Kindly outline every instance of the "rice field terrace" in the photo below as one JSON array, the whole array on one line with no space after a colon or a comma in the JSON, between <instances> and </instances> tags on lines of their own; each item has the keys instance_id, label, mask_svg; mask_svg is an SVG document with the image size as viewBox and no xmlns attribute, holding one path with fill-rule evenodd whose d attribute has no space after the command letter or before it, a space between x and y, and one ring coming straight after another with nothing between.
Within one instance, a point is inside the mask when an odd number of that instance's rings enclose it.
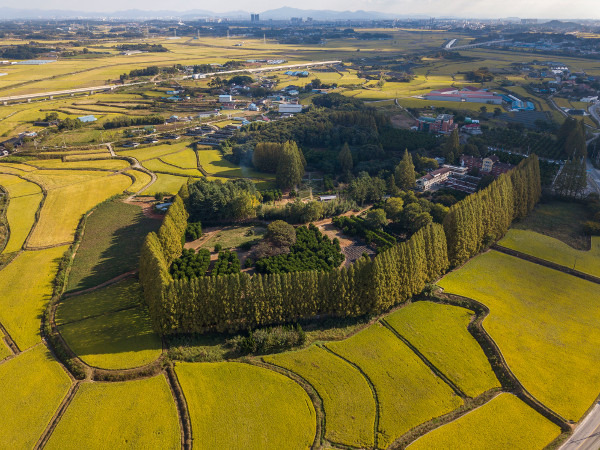
<instances>
[{"instance_id":1,"label":"rice field terrace","mask_svg":"<svg viewBox=\"0 0 600 450\"><path fill-rule=\"evenodd\" d=\"M541 402L567 419L577 422L592 404L600 391L600 374L593 368L600 363L600 310L597 305L600 300L600 288L597 284L511 256L494 251L490 251L472 259L460 269L450 273L438 283L446 292L463 296L479 301L490 309L490 315L483 321L483 326L499 346L509 367L529 392Z\"/></svg>"},{"instance_id":2,"label":"rice field terrace","mask_svg":"<svg viewBox=\"0 0 600 450\"><path fill-rule=\"evenodd\" d=\"M312 70L305 78L278 69L261 73L256 80L272 80L274 91L295 85L305 106L318 94L301 88L316 80L335 85L333 92L369 102L368 105L387 115L403 115L402 127L412 126L414 113L456 111L458 115L483 116L482 104L427 101L422 97L432 89L478 85L492 91L510 92L532 101L559 125L564 120L545 95L533 95L533 80L514 69L516 64L532 64L538 71L557 57L485 48L461 50L457 58L439 53L451 38L459 45L470 44L474 37L450 31L399 29L361 29L360 32L385 33L385 39L329 38L318 44L286 44L253 37L146 37L144 44L160 44L169 51L123 54L118 44L140 44L136 39L90 41L93 56L62 57L52 64L2 66L0 97L113 84L133 70L161 67L159 76L130 76L143 84L110 90L0 105L0 133L6 139L31 131L18 153L0 160L0 185L4 191L0 243L0 448L347 449L556 449L595 402L600 392L600 285L493 249L470 259L434 283L446 266L429 278L423 293L383 309L338 316L334 308L317 317L294 316L289 323L258 318L273 328L246 329L226 317L231 305L219 305L220 325L209 324L202 331L162 328L146 298L142 244L155 231L164 244L180 250L158 276L168 278L182 249L200 250L203 262L191 261L210 282L230 274L238 282L256 274L255 251L273 251L273 237L267 227L277 218L255 215L202 229L186 222L177 238L165 244L159 228L164 221L160 202L177 208L181 199L171 199L187 182L248 179L259 190L275 190L276 176L247 166L255 142L229 139L220 148L203 145L184 130L202 124L222 128L241 123L241 117L265 121L262 112L220 107L209 79L172 77L164 69L232 61L283 59L288 65L337 58L344 62ZM600 237L586 237L583 222L591 217L580 203L541 202L530 215L514 223L497 245L600 278ZM550 135L536 140L508 127L489 132L488 138L555 157L562 149ZM342 191L353 177L341 179L321 191L304 184L294 206L309 205L313 196ZM280 332L302 337L264 350L257 345L261 335ZM96 121L62 129L39 125L50 114L64 122L94 114ZM561 57L561 62L600 76L598 63L587 59ZM373 68L391 62L407 79L380 77ZM396 156L375 162L368 172L395 173ZM466 72L489 66L495 79L474 84ZM121 126L120 118L160 116L154 125ZM165 96L176 87L190 92L172 103ZM350 158L353 164L369 163L353 144ZM416 262L417 244L399 244ZM560 107L584 107L580 102L557 98ZM218 117L197 118L199 111L220 109ZM186 124L161 122L175 114L185 118ZM173 315L204 313L205 304ZM224 257L242 255L245 269ZM353 265L343 272L348 280L359 273ZM175 280L168 289L179 290L187 278ZM342 214L359 214L358 202ZM2 39L0 45L15 45L14 39ZM283 205L295 199L284 191ZM412 234L396 234L400 243ZM379 247L369 247L368 261ZM179 239L186 230L196 237ZM337 170L338 156L329 161ZM258 205L258 193L248 201Z\"/></svg>"},{"instance_id":3,"label":"rice field terrace","mask_svg":"<svg viewBox=\"0 0 600 450\"><path fill-rule=\"evenodd\" d=\"M549 421L511 394L503 393L474 411L470 412L453 422L442 426L423 436L407 447L411 450L442 449L452 449L463 448L487 450L544 448L554 440L560 433L560 428Z\"/></svg>"}]
</instances>

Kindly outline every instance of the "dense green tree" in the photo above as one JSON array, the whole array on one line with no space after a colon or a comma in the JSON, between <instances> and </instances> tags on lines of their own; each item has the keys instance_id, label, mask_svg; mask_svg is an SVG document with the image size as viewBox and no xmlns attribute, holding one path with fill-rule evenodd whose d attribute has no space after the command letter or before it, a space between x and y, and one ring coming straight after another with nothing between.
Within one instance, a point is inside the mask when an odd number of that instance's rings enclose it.
<instances>
[{"instance_id":1,"label":"dense green tree","mask_svg":"<svg viewBox=\"0 0 600 450\"><path fill-rule=\"evenodd\" d=\"M277 167L276 178L276 182L279 188L284 189L291 189L297 186L301 181L304 174L304 166L300 155L300 151L295 142L289 141L284 144Z\"/></svg>"},{"instance_id":2,"label":"dense green tree","mask_svg":"<svg viewBox=\"0 0 600 450\"><path fill-rule=\"evenodd\" d=\"M367 212L365 219L369 227L375 230L380 230L387 225L388 221L386 216L386 212L382 209L378 208L379 209L372 209Z\"/></svg>"},{"instance_id":3,"label":"dense green tree","mask_svg":"<svg viewBox=\"0 0 600 450\"><path fill-rule=\"evenodd\" d=\"M290 248L296 241L296 233L294 227L286 222L281 220L276 220L268 225L265 237L273 245L280 248L285 247Z\"/></svg>"},{"instance_id":4,"label":"dense green tree","mask_svg":"<svg viewBox=\"0 0 600 450\"><path fill-rule=\"evenodd\" d=\"M347 176L352 170L353 166L353 161L351 152L349 147L346 142L342 147L341 151L338 155L338 160L341 169L341 173Z\"/></svg>"},{"instance_id":5,"label":"dense green tree","mask_svg":"<svg viewBox=\"0 0 600 450\"><path fill-rule=\"evenodd\" d=\"M384 206L384 210L386 214L387 218L393 221L399 220L400 217L403 210L404 202L401 197L391 197L385 202Z\"/></svg>"},{"instance_id":6,"label":"dense green tree","mask_svg":"<svg viewBox=\"0 0 600 450\"><path fill-rule=\"evenodd\" d=\"M395 171L395 180L397 185L400 189L405 190L414 189L416 181L415 170L411 155L405 150L403 157L400 163L396 166Z\"/></svg>"}]
</instances>

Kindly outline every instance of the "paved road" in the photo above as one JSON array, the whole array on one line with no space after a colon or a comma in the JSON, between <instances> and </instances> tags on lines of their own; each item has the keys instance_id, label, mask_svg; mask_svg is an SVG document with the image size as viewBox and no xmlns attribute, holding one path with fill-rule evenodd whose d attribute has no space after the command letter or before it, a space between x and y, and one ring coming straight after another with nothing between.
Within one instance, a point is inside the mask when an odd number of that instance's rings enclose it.
<instances>
[{"instance_id":1,"label":"paved road","mask_svg":"<svg viewBox=\"0 0 600 450\"><path fill-rule=\"evenodd\" d=\"M150 83L150 81L146 81L142 82L136 82L114 85L107 85L88 87L71 89L69 90L54 91L20 95L0 97L0 102L23 100L27 100L46 97L65 95L95 91L103 91L112 90L120 87L137 85Z\"/></svg>"},{"instance_id":2,"label":"paved road","mask_svg":"<svg viewBox=\"0 0 600 450\"><path fill-rule=\"evenodd\" d=\"M152 79L148 81L136 82L112 85L105 85L89 87L75 88L75 89L27 94L3 97L0 97L0 103L4 102L29 100L41 98L97 91L105 91L127 86L146 84L154 82ZM202 74L203 78L219 75L227 75L237 73L243 73L247 72L254 73L269 71L284 70L298 68L306 68L327 65L338 64L343 61L338 60L326 61L307 63L278 66L269 66L258 68L218 72ZM189 79L193 77L191 76L184 76L183 79Z\"/></svg>"},{"instance_id":3,"label":"paved road","mask_svg":"<svg viewBox=\"0 0 600 450\"><path fill-rule=\"evenodd\" d=\"M505 39L501 40L497 40L478 43L459 46L446 46L445 49L450 50L456 50L467 49L485 46L512 41L512 39Z\"/></svg>"},{"instance_id":4,"label":"paved road","mask_svg":"<svg viewBox=\"0 0 600 450\"><path fill-rule=\"evenodd\" d=\"M258 73L263 72L283 70L294 69L299 69L319 66L339 64L343 61L340 60L334 60L330 61L326 61L306 63L275 66L269 66L257 68L233 70L229 71L216 72L200 74L201 78L205 78L214 76L235 74L236 73ZM184 79L189 79L193 78L193 75L183 76Z\"/></svg>"},{"instance_id":5,"label":"paved road","mask_svg":"<svg viewBox=\"0 0 600 450\"><path fill-rule=\"evenodd\" d=\"M446 44L444 48L447 50L451 49L452 46L456 43L457 39L452 39L451 41Z\"/></svg>"},{"instance_id":6,"label":"paved road","mask_svg":"<svg viewBox=\"0 0 600 450\"><path fill-rule=\"evenodd\" d=\"M596 169L592 164L589 159L586 161L586 165L588 184L600 195L600 170ZM600 449L600 446L597 448Z\"/></svg>"},{"instance_id":7,"label":"paved road","mask_svg":"<svg viewBox=\"0 0 600 450\"><path fill-rule=\"evenodd\" d=\"M578 425L573 434L566 443L561 446L559 450L596 450L600 449L600 404L596 404L596 405L584 420Z\"/></svg>"}]
</instances>

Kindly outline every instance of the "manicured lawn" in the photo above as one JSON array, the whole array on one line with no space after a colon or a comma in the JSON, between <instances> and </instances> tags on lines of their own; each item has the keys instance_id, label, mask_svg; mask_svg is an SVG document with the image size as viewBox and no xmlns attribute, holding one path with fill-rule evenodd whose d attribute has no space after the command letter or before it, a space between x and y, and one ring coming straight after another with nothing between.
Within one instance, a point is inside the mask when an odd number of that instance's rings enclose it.
<instances>
[{"instance_id":1,"label":"manicured lawn","mask_svg":"<svg viewBox=\"0 0 600 450\"><path fill-rule=\"evenodd\" d=\"M226 160L222 156L220 151L210 148L204 148L200 147L198 150L198 155L201 166L212 176L223 177L240 177L268 179L274 179L274 175L256 171L256 170L246 167L241 167Z\"/></svg>"},{"instance_id":2,"label":"manicured lawn","mask_svg":"<svg viewBox=\"0 0 600 450\"><path fill-rule=\"evenodd\" d=\"M68 376L58 363L54 361L46 346L40 345L0 365L0 414L1 420L0 447L8 449L27 448L33 448L47 426L56 410L67 393L71 382Z\"/></svg>"},{"instance_id":3,"label":"manicured lawn","mask_svg":"<svg viewBox=\"0 0 600 450\"><path fill-rule=\"evenodd\" d=\"M376 324L343 341L328 343L326 346L343 357L354 363L364 371L375 387L379 404L378 448L386 448L396 439L417 425L447 413L462 405L462 399L454 394L451 388L439 378L394 334L380 324Z\"/></svg>"},{"instance_id":4,"label":"manicured lawn","mask_svg":"<svg viewBox=\"0 0 600 450\"><path fill-rule=\"evenodd\" d=\"M181 449L179 424L176 409L172 395L164 375L160 375L154 378L112 383L86 383L81 386L45 447L49 449L115 448L146 448Z\"/></svg>"},{"instance_id":5,"label":"manicured lawn","mask_svg":"<svg viewBox=\"0 0 600 450\"><path fill-rule=\"evenodd\" d=\"M517 229L510 229L506 235L499 243L502 246L512 249L586 273L600 277L600 237L596 236L591 238L592 242L591 250L587 251L577 250L561 241L554 238L530 231Z\"/></svg>"},{"instance_id":6,"label":"manicured lawn","mask_svg":"<svg viewBox=\"0 0 600 450\"><path fill-rule=\"evenodd\" d=\"M500 347L508 364L517 377L537 399L566 418L577 422L600 392L600 374L597 369L600 364L600 286L596 284L514 257L496 252L490 251L473 259L460 269L449 274L438 283L447 292L462 295L479 301L490 307L490 314L484 321L484 326Z\"/></svg>"},{"instance_id":7,"label":"manicured lawn","mask_svg":"<svg viewBox=\"0 0 600 450\"><path fill-rule=\"evenodd\" d=\"M99 205L87 219L84 234L75 256L68 280L68 290L78 290L96 286L126 272L137 269L139 262L139 252L145 236L152 231L157 231L160 225L160 220L144 217L140 206L124 203L118 199Z\"/></svg>"},{"instance_id":8,"label":"manicured lawn","mask_svg":"<svg viewBox=\"0 0 600 450\"><path fill-rule=\"evenodd\" d=\"M354 367L326 350L316 346L312 346L308 349L295 352L290 352L264 357L265 361L288 369L298 374L312 385L317 391L323 402L326 417L325 424L325 436L328 441L356 447L372 447L374 443L374 425L376 410L376 406L372 392L364 376Z\"/></svg>"},{"instance_id":9,"label":"manicured lawn","mask_svg":"<svg viewBox=\"0 0 600 450\"><path fill-rule=\"evenodd\" d=\"M122 174L107 176L49 191L41 211L40 217L29 242L30 247L44 246L70 242L74 239L74 233L83 214L102 201L126 190L132 183L130 178Z\"/></svg>"},{"instance_id":10,"label":"manicured lawn","mask_svg":"<svg viewBox=\"0 0 600 450\"><path fill-rule=\"evenodd\" d=\"M446 425L442 426L423 436L407 448L411 450L448 449L490 450L519 449L528 450L543 449L560 434L560 428L539 414L512 394L505 393L496 397L485 405Z\"/></svg>"},{"instance_id":11,"label":"manicured lawn","mask_svg":"<svg viewBox=\"0 0 600 450\"><path fill-rule=\"evenodd\" d=\"M0 270L0 284L2 292L0 296L0 321L22 351L41 341L39 335L41 316L52 293L52 282L56 274L59 260L67 249L67 245L38 251L27 251L20 254L7 266Z\"/></svg>"},{"instance_id":12,"label":"manicured lawn","mask_svg":"<svg viewBox=\"0 0 600 450\"><path fill-rule=\"evenodd\" d=\"M399 310L385 318L388 323L423 354L434 365L466 394L473 397L500 385L486 357L481 348L467 329L472 315L471 311L461 308L428 302L418 302Z\"/></svg>"},{"instance_id":13,"label":"manicured lawn","mask_svg":"<svg viewBox=\"0 0 600 450\"><path fill-rule=\"evenodd\" d=\"M153 331L151 321L146 308L141 304L143 300L140 288L136 281L126 280L117 284L82 295L68 298L61 304L58 313L59 330L73 351L85 362L95 367L110 369L120 369L143 366L157 359L162 351L162 343L160 337Z\"/></svg>"},{"instance_id":14,"label":"manicured lawn","mask_svg":"<svg viewBox=\"0 0 600 450\"><path fill-rule=\"evenodd\" d=\"M316 419L313 405L305 391L289 378L272 371L247 364L231 362L232 363L178 363L175 369L187 401L191 419L194 447L204 449L305 449L311 447L316 433Z\"/></svg>"}]
</instances>

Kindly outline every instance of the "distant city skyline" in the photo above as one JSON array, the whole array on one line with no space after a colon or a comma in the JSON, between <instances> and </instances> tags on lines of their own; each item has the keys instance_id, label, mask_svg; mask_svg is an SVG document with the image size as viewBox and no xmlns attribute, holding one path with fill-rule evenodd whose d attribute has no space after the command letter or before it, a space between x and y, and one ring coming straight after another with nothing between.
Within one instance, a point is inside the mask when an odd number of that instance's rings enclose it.
<instances>
[{"instance_id":1,"label":"distant city skyline","mask_svg":"<svg viewBox=\"0 0 600 450\"><path fill-rule=\"evenodd\" d=\"M216 3L192 3L187 0L172 0L166 3L158 0L105 0L101 2L82 2L78 0L25 0L16 4L11 0L0 0L0 7L36 10L68 10L92 12L105 12L109 13L134 9L149 11L167 10L172 11L207 10L217 13L233 11L243 11L259 13L284 6L296 8L321 10L352 11L359 10L380 12L393 15L423 15L433 17L490 18L506 18L511 17L549 19L600 19L600 8L597 0L580 0L568 3L563 0L482 0L475 2L471 0L455 0L451 2L443 0L329 0L325 2L318 0L306 0L299 6L297 2L284 2L275 4L270 0L256 0L251 3L239 0Z\"/></svg>"}]
</instances>

